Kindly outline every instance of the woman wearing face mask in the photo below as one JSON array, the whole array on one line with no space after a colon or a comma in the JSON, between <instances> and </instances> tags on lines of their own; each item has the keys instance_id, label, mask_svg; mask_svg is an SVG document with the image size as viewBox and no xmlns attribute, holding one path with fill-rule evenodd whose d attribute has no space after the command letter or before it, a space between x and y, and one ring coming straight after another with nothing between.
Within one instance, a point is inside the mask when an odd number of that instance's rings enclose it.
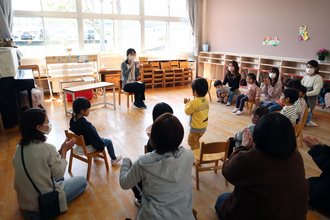
<instances>
[{"instance_id":1,"label":"woman wearing face mask","mask_svg":"<svg viewBox=\"0 0 330 220\"><path fill-rule=\"evenodd\" d=\"M281 97L283 86L282 82L279 79L279 69L275 67L274 67L270 70L269 74L269 78L264 79L264 86L262 89L262 94L264 94L264 99L261 101L266 102L272 102L277 101Z\"/></svg>"},{"instance_id":2,"label":"woman wearing face mask","mask_svg":"<svg viewBox=\"0 0 330 220\"><path fill-rule=\"evenodd\" d=\"M14 187L17 193L17 197L19 205L23 212L25 219L41 219L38 199L39 195L29 179L24 169L22 160L24 159L26 170L33 182L42 194L52 192L55 183L55 188L58 192L60 213L68 209L67 204L84 192L87 185L86 179L82 176L78 176L65 180L63 177L67 166L66 155L67 151L71 149L77 140L73 138L69 141L66 139L57 153L55 146L47 143L45 134L49 134L52 127L44 109L28 109L22 116L20 121L19 128L22 137L17 146L15 154L12 161L14 166L15 172Z\"/></svg>"},{"instance_id":3,"label":"woman wearing face mask","mask_svg":"<svg viewBox=\"0 0 330 220\"><path fill-rule=\"evenodd\" d=\"M239 84L241 79L241 75L239 73L239 67L237 62L233 60L228 64L228 68L226 72L224 82L223 80L223 85L225 85L228 83L230 88L230 92L228 96L228 100L224 99L225 102L227 102L226 106L230 106L234 98L234 96L241 94L239 90Z\"/></svg>"},{"instance_id":4,"label":"woman wearing face mask","mask_svg":"<svg viewBox=\"0 0 330 220\"><path fill-rule=\"evenodd\" d=\"M142 101L145 100L145 85L143 82L139 82L137 78L140 76L140 63L133 60L136 58L136 52L133 48L129 48L126 53L127 57L127 59L121 63L122 81L122 88L127 92L134 92L134 95L135 101L133 104L138 108L146 108L146 104Z\"/></svg>"},{"instance_id":5,"label":"woman wearing face mask","mask_svg":"<svg viewBox=\"0 0 330 220\"><path fill-rule=\"evenodd\" d=\"M323 80L321 76L319 75L319 71L318 62L314 60L310 60L309 62L308 60L306 67L306 71L307 75L304 76L301 82L301 84L307 88L307 92L306 95L307 99L307 103L309 107L311 110L308 115L306 122L306 126L312 126L316 127L317 125L315 122L311 121L313 115L312 112L316 105L317 99L318 99L318 95L323 86Z\"/></svg>"}]
</instances>

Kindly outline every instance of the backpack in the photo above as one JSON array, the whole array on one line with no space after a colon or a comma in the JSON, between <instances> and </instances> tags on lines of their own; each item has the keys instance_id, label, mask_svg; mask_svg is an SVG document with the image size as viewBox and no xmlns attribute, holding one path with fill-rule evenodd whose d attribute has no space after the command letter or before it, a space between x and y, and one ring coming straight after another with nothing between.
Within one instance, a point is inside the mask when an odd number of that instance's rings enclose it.
<instances>
[{"instance_id":1,"label":"backpack","mask_svg":"<svg viewBox=\"0 0 330 220\"><path fill-rule=\"evenodd\" d=\"M330 87L329 89L328 85L324 85L326 86L323 86L319 93L318 98L319 105L320 104L325 106L326 105L325 101L325 97L326 93L329 93L330 91ZM330 101L329 103L330 99L329 101L328 99L328 104L330 104Z\"/></svg>"}]
</instances>

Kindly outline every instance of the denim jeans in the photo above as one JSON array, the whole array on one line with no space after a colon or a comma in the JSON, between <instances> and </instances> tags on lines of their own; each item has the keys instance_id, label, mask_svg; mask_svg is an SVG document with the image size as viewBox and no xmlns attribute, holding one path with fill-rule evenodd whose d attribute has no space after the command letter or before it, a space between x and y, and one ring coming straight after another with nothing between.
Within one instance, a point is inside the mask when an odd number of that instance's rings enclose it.
<instances>
[{"instance_id":1,"label":"denim jeans","mask_svg":"<svg viewBox=\"0 0 330 220\"><path fill-rule=\"evenodd\" d=\"M313 114L311 110L308 114L306 122L306 124L310 121L312 120ZM306 110L308 110L307 108Z\"/></svg>"},{"instance_id":2,"label":"denim jeans","mask_svg":"<svg viewBox=\"0 0 330 220\"><path fill-rule=\"evenodd\" d=\"M268 102L270 103L265 103L262 105L268 107L269 112L279 111L282 110L282 106L280 105L276 102Z\"/></svg>"},{"instance_id":3,"label":"denim jeans","mask_svg":"<svg viewBox=\"0 0 330 220\"><path fill-rule=\"evenodd\" d=\"M231 104L234 96L234 91L230 91L228 99L229 104L230 102Z\"/></svg>"},{"instance_id":4,"label":"denim jeans","mask_svg":"<svg viewBox=\"0 0 330 220\"><path fill-rule=\"evenodd\" d=\"M223 203L222 202L232 193L223 193L225 194L221 194L218 198L215 205L215 209L218 216L220 220L222 220L222 219L219 214L218 211L219 206Z\"/></svg>"},{"instance_id":5,"label":"denim jeans","mask_svg":"<svg viewBox=\"0 0 330 220\"><path fill-rule=\"evenodd\" d=\"M63 189L65 193L67 201L67 205L68 204L73 200L83 193L87 186L87 182L84 176L77 176L68 179L64 181L65 183L65 185Z\"/></svg>"},{"instance_id":6,"label":"denim jeans","mask_svg":"<svg viewBox=\"0 0 330 220\"><path fill-rule=\"evenodd\" d=\"M245 94L241 94L237 96L236 103L236 108L239 108L239 111L243 111L244 105L245 105L245 101L248 101L248 96L243 95Z\"/></svg>"},{"instance_id":7,"label":"denim jeans","mask_svg":"<svg viewBox=\"0 0 330 220\"><path fill-rule=\"evenodd\" d=\"M104 138L101 137L102 141L104 142L106 147L108 151L108 153L113 161L114 159L115 161L116 157L113 146L112 141L110 139Z\"/></svg>"}]
</instances>

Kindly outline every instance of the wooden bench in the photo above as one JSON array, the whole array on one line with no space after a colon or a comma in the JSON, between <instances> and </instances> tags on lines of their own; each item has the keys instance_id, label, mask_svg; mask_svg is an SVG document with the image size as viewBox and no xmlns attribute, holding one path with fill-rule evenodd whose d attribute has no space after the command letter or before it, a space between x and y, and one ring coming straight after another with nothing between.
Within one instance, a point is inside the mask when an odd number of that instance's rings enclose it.
<instances>
[{"instance_id":1,"label":"wooden bench","mask_svg":"<svg viewBox=\"0 0 330 220\"><path fill-rule=\"evenodd\" d=\"M72 109L67 109L66 97L66 93L72 95L72 99L74 102L75 98L75 93L78 92L94 89L104 88L103 89L104 101L102 102L92 104L91 106L102 105L103 103L105 108L107 104L109 105L113 105L114 107L114 109L116 109L115 92L115 83L99 82L101 83L98 83L83 85L71 87L63 88L64 97L65 109L65 114L68 115L68 113L71 114L73 113ZM109 87L107 86L112 86L113 88L113 103L107 102L106 99L106 87Z\"/></svg>"}]
</instances>

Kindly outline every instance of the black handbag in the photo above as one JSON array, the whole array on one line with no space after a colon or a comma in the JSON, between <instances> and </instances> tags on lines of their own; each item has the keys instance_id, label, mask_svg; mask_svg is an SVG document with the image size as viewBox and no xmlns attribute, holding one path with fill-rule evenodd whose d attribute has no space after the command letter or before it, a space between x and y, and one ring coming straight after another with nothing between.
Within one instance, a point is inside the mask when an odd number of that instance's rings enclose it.
<instances>
[{"instance_id":1,"label":"black handbag","mask_svg":"<svg viewBox=\"0 0 330 220\"><path fill-rule=\"evenodd\" d=\"M245 78L241 79L240 84L240 86L247 86L246 78L247 74L246 74L245 70L242 69L241 71L241 75L242 77L244 73L244 77Z\"/></svg>"},{"instance_id":2,"label":"black handbag","mask_svg":"<svg viewBox=\"0 0 330 220\"><path fill-rule=\"evenodd\" d=\"M40 191L34 183L28 173L24 162L23 147L22 145L21 149L21 153L22 163L25 171L28 177L35 189L39 195L39 206L41 218L42 220L46 220L54 218L60 215L61 214L60 210L59 201L59 194L57 190L56 192L56 188L52 176L51 179L53 183L53 191L48 193L43 194L42 195Z\"/></svg>"}]
</instances>

